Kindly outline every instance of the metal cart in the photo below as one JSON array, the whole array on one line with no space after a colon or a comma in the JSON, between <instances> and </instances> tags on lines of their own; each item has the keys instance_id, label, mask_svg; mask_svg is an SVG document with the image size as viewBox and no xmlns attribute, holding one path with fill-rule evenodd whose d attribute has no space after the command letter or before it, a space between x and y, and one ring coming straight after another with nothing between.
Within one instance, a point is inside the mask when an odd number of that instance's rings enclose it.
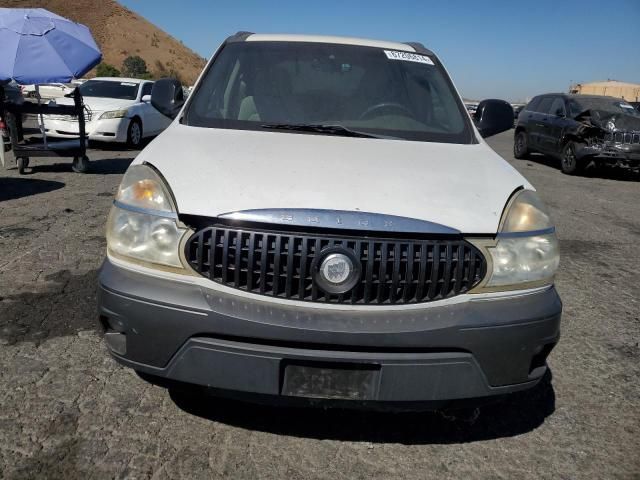
<instances>
[{"instance_id":1,"label":"metal cart","mask_svg":"<svg viewBox=\"0 0 640 480\"><path fill-rule=\"evenodd\" d=\"M35 104L27 101L20 105L13 103L3 102L0 106L0 115L4 109L11 141L11 146L20 174L24 174L25 170L29 165L30 159L36 157L68 157L73 158L72 169L79 173L86 173L89 169L89 159L86 154L87 140L85 125L84 106L81 94L77 88L73 92L74 105L59 105L54 103L44 104ZM78 119L79 127L79 138L52 142L48 142L42 121L43 115L70 116ZM25 141L22 131L22 120L24 114L34 114L40 116L42 138L41 142ZM0 98L3 98L2 92Z\"/></svg>"}]
</instances>

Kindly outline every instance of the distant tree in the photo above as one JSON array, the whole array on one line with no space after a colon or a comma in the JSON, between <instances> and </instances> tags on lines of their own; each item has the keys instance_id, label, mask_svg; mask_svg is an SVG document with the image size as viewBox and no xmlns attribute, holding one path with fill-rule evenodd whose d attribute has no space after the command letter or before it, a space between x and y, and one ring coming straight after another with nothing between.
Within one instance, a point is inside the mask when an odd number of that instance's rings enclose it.
<instances>
[{"instance_id":1,"label":"distant tree","mask_svg":"<svg viewBox=\"0 0 640 480\"><path fill-rule=\"evenodd\" d=\"M96 72L96 76L101 77L118 77L122 74L118 69L111 65L103 62L98 65Z\"/></svg>"},{"instance_id":2,"label":"distant tree","mask_svg":"<svg viewBox=\"0 0 640 480\"><path fill-rule=\"evenodd\" d=\"M144 78L148 73L146 62L141 57L136 55L127 57L123 62L122 70L124 75L129 77L140 78Z\"/></svg>"}]
</instances>

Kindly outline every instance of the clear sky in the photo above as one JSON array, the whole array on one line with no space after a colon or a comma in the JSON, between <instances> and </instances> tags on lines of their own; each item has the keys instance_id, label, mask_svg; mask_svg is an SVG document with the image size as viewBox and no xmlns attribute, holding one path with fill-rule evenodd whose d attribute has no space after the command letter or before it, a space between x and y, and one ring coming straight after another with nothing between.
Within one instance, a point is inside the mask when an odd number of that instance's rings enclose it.
<instances>
[{"instance_id":1,"label":"clear sky","mask_svg":"<svg viewBox=\"0 0 640 480\"><path fill-rule=\"evenodd\" d=\"M464 98L479 99L491 97L517 101L545 92L566 91L571 83L611 79L640 83L640 0L482 0L452 0L438 1L416 0L271 0L175 0L121 0L122 4L147 18L207 59L225 38L239 30L266 33L301 33L343 35L402 41L419 41L439 55Z\"/></svg>"}]
</instances>

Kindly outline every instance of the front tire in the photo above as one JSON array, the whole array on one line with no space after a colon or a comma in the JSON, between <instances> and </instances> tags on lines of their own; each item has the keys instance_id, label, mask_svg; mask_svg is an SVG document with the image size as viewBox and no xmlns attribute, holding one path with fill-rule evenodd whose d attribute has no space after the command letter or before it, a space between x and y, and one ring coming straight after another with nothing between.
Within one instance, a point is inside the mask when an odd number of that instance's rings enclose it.
<instances>
[{"instance_id":1,"label":"front tire","mask_svg":"<svg viewBox=\"0 0 640 480\"><path fill-rule=\"evenodd\" d=\"M575 150L576 152L575 143L571 141L568 141L563 148L561 158L561 168L563 173L570 175L575 175L579 173L583 170L583 164L577 160Z\"/></svg>"},{"instance_id":2,"label":"front tire","mask_svg":"<svg viewBox=\"0 0 640 480\"><path fill-rule=\"evenodd\" d=\"M528 156L529 152L528 145L528 139L527 135L525 131L521 131L516 134L514 141L514 157L517 159L524 159Z\"/></svg>"},{"instance_id":3,"label":"front tire","mask_svg":"<svg viewBox=\"0 0 640 480\"><path fill-rule=\"evenodd\" d=\"M143 134L142 123L137 117L131 120L128 128L127 137L127 145L132 148L139 148L142 142Z\"/></svg>"}]
</instances>

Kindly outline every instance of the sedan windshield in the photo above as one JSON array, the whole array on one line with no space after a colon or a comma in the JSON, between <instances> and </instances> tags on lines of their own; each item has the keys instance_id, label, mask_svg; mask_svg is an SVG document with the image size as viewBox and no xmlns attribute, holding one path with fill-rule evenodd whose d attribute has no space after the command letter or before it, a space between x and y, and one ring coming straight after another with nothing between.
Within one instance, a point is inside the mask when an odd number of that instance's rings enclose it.
<instances>
[{"instance_id":1,"label":"sedan windshield","mask_svg":"<svg viewBox=\"0 0 640 480\"><path fill-rule=\"evenodd\" d=\"M98 97L131 100L136 100L139 86L138 83L122 81L90 80L78 87L83 97Z\"/></svg>"},{"instance_id":2,"label":"sedan windshield","mask_svg":"<svg viewBox=\"0 0 640 480\"><path fill-rule=\"evenodd\" d=\"M428 56L369 47L320 43L286 42L249 42L227 44L216 58L191 97L182 122L193 126L326 135L356 136L362 138L398 138L410 140L455 143L471 143L473 139L468 116L443 69Z\"/></svg>"}]
</instances>

